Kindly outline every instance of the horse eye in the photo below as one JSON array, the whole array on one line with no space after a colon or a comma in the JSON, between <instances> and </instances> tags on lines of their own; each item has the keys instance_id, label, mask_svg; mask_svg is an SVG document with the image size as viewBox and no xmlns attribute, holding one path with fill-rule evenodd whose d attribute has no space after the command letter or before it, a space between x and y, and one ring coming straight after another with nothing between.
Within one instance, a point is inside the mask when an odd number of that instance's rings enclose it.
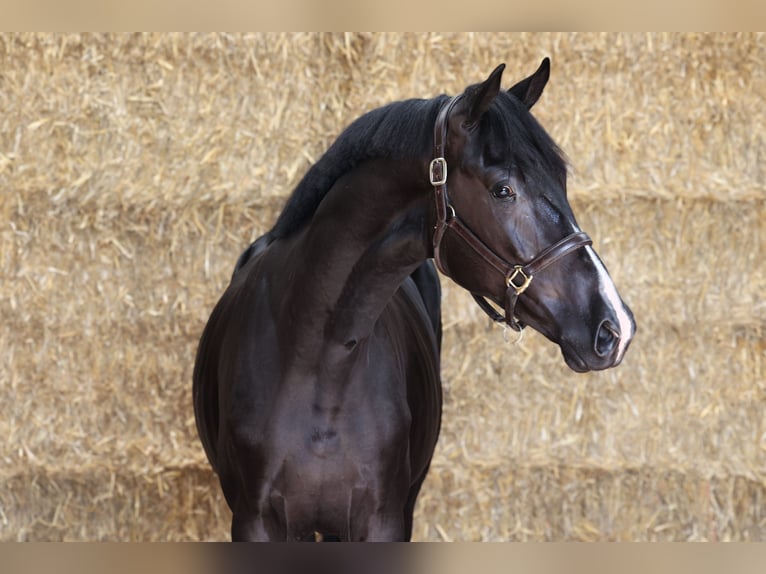
<instances>
[{"instance_id":1,"label":"horse eye","mask_svg":"<svg viewBox=\"0 0 766 574\"><path fill-rule=\"evenodd\" d=\"M498 199L505 199L514 198L516 194L512 188L508 185L504 185L495 188L492 192L493 196Z\"/></svg>"}]
</instances>

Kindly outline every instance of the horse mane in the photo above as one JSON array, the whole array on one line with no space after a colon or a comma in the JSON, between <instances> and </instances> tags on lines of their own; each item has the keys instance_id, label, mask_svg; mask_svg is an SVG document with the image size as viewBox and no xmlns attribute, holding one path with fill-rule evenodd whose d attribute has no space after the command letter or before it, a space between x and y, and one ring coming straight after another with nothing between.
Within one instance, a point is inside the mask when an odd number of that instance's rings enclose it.
<instances>
[{"instance_id":1,"label":"horse mane","mask_svg":"<svg viewBox=\"0 0 766 574\"><path fill-rule=\"evenodd\" d=\"M289 236L301 228L312 216L335 182L344 174L366 160L380 158L401 159L415 157L431 152L433 128L438 111L449 96L443 95L430 100L412 99L392 103L368 112L356 119L344 130L316 163L311 166L292 193L273 227L267 235L268 241ZM510 162L526 176L541 174L551 175L562 183L566 180L567 164L564 154L544 129L514 95L504 91L499 94L481 121L481 130L487 130L488 154L505 159L511 151Z\"/></svg>"},{"instance_id":2,"label":"horse mane","mask_svg":"<svg viewBox=\"0 0 766 574\"><path fill-rule=\"evenodd\" d=\"M423 155L431 150L434 125L438 111L447 96L440 96L431 100L411 99L392 103L366 113L355 120L344 130L316 163L308 170L287 201L274 226L268 234L271 240L288 237L302 227L313 215L321 202L336 181L343 175L365 160L380 158L401 159Z\"/></svg>"}]
</instances>

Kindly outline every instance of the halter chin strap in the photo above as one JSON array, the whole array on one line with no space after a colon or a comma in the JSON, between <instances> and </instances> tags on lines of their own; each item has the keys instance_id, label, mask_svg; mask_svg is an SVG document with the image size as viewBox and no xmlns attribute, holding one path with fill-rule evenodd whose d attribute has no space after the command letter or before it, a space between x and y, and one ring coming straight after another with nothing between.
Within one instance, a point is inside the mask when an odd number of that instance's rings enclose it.
<instances>
[{"instance_id":1,"label":"halter chin strap","mask_svg":"<svg viewBox=\"0 0 766 574\"><path fill-rule=\"evenodd\" d=\"M471 293L479 306L493 321L507 323L513 330L520 331L525 327L515 315L515 308L519 298L529 286L535 275L574 250L593 243L587 234L581 231L573 233L545 249L530 261L524 264L510 264L488 246L458 217L449 201L447 190L447 166L445 150L449 114L462 96L458 95L454 97L442 107L437 117L434 130L434 158L429 165L429 177L435 192L436 208L436 222L433 240L434 259L439 270L444 274L449 276L441 258L441 243L446 233L451 232L495 270L503 276L507 287L505 297L505 315L500 314L486 298L476 293Z\"/></svg>"}]
</instances>

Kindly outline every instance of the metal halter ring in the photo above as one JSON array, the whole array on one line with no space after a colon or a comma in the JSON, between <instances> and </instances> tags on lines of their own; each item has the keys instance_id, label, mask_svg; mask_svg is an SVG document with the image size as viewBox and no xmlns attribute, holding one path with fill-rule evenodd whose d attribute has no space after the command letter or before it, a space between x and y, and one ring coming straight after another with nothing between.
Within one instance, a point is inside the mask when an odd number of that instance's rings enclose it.
<instances>
[{"instance_id":1,"label":"metal halter ring","mask_svg":"<svg viewBox=\"0 0 766 574\"><path fill-rule=\"evenodd\" d=\"M507 276L506 281L508 287L513 287L517 295L521 295L528 287L533 279L533 275L527 275L524 271L522 265L515 265L512 272ZM519 276L521 276L522 283L518 285L513 281Z\"/></svg>"}]
</instances>

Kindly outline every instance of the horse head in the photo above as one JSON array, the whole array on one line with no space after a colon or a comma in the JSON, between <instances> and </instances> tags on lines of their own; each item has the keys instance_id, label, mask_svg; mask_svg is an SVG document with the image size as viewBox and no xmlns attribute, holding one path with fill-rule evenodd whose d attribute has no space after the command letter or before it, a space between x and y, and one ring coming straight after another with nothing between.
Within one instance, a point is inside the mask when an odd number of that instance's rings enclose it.
<instances>
[{"instance_id":1,"label":"horse head","mask_svg":"<svg viewBox=\"0 0 766 574\"><path fill-rule=\"evenodd\" d=\"M547 57L535 73L506 90L500 89L504 65L498 66L483 83L473 85L444 105L436 122L434 156L429 172L436 195L434 256L441 271L472 293L485 311L496 320L502 320L518 331L527 324L560 346L567 365L577 372L609 368L619 364L636 330L633 314L621 298L602 261L592 247L590 238L580 230L567 198L567 167L561 151L529 111L541 95L549 77L550 65ZM486 299L505 309L505 315L498 313Z\"/></svg>"}]
</instances>

